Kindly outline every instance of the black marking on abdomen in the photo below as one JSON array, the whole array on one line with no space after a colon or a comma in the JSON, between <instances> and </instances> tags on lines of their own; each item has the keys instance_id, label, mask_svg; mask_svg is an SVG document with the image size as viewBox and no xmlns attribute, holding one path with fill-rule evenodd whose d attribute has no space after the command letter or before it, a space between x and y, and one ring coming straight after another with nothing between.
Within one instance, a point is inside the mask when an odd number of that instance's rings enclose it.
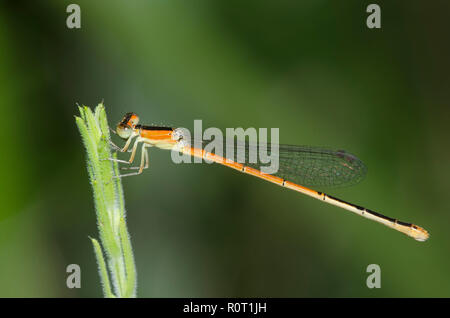
<instances>
[{"instance_id":1,"label":"black marking on abdomen","mask_svg":"<svg viewBox=\"0 0 450 318\"><path fill-rule=\"evenodd\" d=\"M340 199L334 197L329 195L327 195L328 197L337 201L341 203L349 205L361 211L365 211L371 213L372 213L371 211L366 209L363 207L350 203Z\"/></svg>"},{"instance_id":2,"label":"black marking on abdomen","mask_svg":"<svg viewBox=\"0 0 450 318\"><path fill-rule=\"evenodd\" d=\"M401 225L409 227L413 226L413 224L404 222L397 220L396 219L396 223Z\"/></svg>"},{"instance_id":3,"label":"black marking on abdomen","mask_svg":"<svg viewBox=\"0 0 450 318\"><path fill-rule=\"evenodd\" d=\"M339 202L345 204L352 206L353 206L357 207L356 206L350 203L345 201L329 195L324 195L328 197L329 197L329 198Z\"/></svg>"},{"instance_id":4,"label":"black marking on abdomen","mask_svg":"<svg viewBox=\"0 0 450 318\"><path fill-rule=\"evenodd\" d=\"M351 206L356 208L361 211L362 211L362 214L368 213L372 215L376 216L382 219L387 220L393 223L408 227L414 227L414 225L410 223L403 222L398 220L381 214L376 212L351 203L345 201L326 194L325 194L323 198L328 197L341 203L350 205Z\"/></svg>"},{"instance_id":5,"label":"black marking on abdomen","mask_svg":"<svg viewBox=\"0 0 450 318\"><path fill-rule=\"evenodd\" d=\"M365 211L371 214L386 220L388 220L394 223L398 223L398 221L396 219L392 218L386 216L371 210L367 209L365 209ZM403 223L402 221L401 223Z\"/></svg>"},{"instance_id":6,"label":"black marking on abdomen","mask_svg":"<svg viewBox=\"0 0 450 318\"><path fill-rule=\"evenodd\" d=\"M319 191L316 191L317 195L322 196L322 200L326 200L327 197L330 197L328 195Z\"/></svg>"},{"instance_id":7,"label":"black marking on abdomen","mask_svg":"<svg viewBox=\"0 0 450 318\"><path fill-rule=\"evenodd\" d=\"M410 226L411 224L395 220L397 219L391 218L376 212L357 205L350 203L340 199L334 197L329 195L327 195L328 197L337 201L341 203L346 204L355 208L363 212L361 213L363 214L367 213L366 212L370 214L389 221L403 225Z\"/></svg>"}]
</instances>

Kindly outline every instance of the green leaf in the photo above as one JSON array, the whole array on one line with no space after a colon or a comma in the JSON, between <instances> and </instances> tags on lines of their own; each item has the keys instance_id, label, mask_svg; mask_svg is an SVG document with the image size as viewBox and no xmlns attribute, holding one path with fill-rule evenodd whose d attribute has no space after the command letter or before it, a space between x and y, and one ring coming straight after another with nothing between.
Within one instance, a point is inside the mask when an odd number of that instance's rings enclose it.
<instances>
[{"instance_id":1,"label":"green leaf","mask_svg":"<svg viewBox=\"0 0 450 318\"><path fill-rule=\"evenodd\" d=\"M114 178L119 172L117 163L110 160L113 156L110 149L110 139L109 128L104 106L101 102L93 112L88 106L78 107L81 117L74 116L87 153L87 169L93 192L94 202L101 245L97 240L91 239L97 259L105 297L113 296L120 297L136 297L136 273L133 252L124 217L125 213L125 202L120 178ZM111 290L110 281L114 285L114 296ZM102 256L106 255L106 261Z\"/></svg>"},{"instance_id":2,"label":"green leaf","mask_svg":"<svg viewBox=\"0 0 450 318\"><path fill-rule=\"evenodd\" d=\"M103 255L101 247L97 240L93 238L90 238L93 245L93 246L97 261L99 273L103 290L105 297L109 298L113 298L115 297L112 292L108 275L107 269Z\"/></svg>"},{"instance_id":3,"label":"green leaf","mask_svg":"<svg viewBox=\"0 0 450 318\"><path fill-rule=\"evenodd\" d=\"M127 288L125 292L125 297L135 297L136 289L136 273L131 242L128 235L126 227L125 219L122 217L120 220L120 235L121 239L125 263L125 267L127 278Z\"/></svg>"}]
</instances>

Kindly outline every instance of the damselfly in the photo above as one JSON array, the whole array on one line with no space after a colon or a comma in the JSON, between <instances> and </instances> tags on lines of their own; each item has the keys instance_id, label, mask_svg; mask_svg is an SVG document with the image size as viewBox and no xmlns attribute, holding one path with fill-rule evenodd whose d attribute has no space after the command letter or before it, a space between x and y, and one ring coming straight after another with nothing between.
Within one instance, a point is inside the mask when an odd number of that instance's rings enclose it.
<instances>
[{"instance_id":1,"label":"damselfly","mask_svg":"<svg viewBox=\"0 0 450 318\"><path fill-rule=\"evenodd\" d=\"M321 192L305 187L305 185L312 186L332 186L353 184L359 182L364 176L366 172L366 167L356 156L344 151L336 151L315 147L278 145L279 167L277 173L269 174L261 172L261 162L239 162L212 151L206 151L201 143L197 143L186 137L181 130L168 127L145 126L139 124L139 117L133 113L127 113L116 128L117 134L123 139L127 140L125 146L119 150L123 152L128 151L133 139L135 140L129 161L116 160L123 163L131 164L134 160L138 145L142 144L140 167L129 167L139 171L118 176L121 177L140 174L148 167L149 163L147 148L155 146L162 149L175 150L187 155L214 162L262 179L301 193L322 201L342 208L371 220L378 222L407 235L418 241L426 241L429 237L429 233L423 228L413 224L400 221L354 204L352 204ZM260 145L251 145L244 143L245 151L248 160L248 153L257 149Z\"/></svg>"}]
</instances>

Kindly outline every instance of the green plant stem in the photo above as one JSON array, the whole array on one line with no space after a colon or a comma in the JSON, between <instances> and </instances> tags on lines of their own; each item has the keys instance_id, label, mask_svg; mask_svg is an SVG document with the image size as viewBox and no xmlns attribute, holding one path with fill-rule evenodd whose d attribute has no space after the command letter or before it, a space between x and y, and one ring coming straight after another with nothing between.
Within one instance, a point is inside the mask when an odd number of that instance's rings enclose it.
<instances>
[{"instance_id":1,"label":"green plant stem","mask_svg":"<svg viewBox=\"0 0 450 318\"><path fill-rule=\"evenodd\" d=\"M117 157L115 153L112 157L109 144L110 136L104 105L99 103L94 112L87 106L79 107L80 117L74 117L84 143L87 154L87 168L94 195L94 200L101 245L96 239L91 239L99 268L99 273L105 297L136 297L136 272L132 247L125 220L125 206L122 186L120 178L114 178L119 172L117 163L108 159ZM112 290L110 281L114 285Z\"/></svg>"}]
</instances>

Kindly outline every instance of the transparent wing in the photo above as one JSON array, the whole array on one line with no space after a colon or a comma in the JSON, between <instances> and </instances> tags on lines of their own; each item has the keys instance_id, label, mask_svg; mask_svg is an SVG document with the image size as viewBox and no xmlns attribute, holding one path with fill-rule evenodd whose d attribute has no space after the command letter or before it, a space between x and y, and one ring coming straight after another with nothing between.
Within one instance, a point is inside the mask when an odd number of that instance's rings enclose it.
<instances>
[{"instance_id":1,"label":"transparent wing","mask_svg":"<svg viewBox=\"0 0 450 318\"><path fill-rule=\"evenodd\" d=\"M361 181L365 176L367 169L363 162L355 156L342 150L337 151L315 147L279 145L279 167L278 171L275 175L287 180L303 185L328 187L331 186L343 186L355 184Z\"/></svg>"},{"instance_id":2,"label":"transparent wing","mask_svg":"<svg viewBox=\"0 0 450 318\"><path fill-rule=\"evenodd\" d=\"M329 187L344 186L355 184L361 181L365 176L367 169L363 162L354 155L343 150L333 150L319 147L284 145L278 145L264 144L250 144L241 142L227 143L221 147L214 147L206 141L196 142L192 140L191 145L195 147L201 146L208 151L257 169L270 166L267 160L262 160L261 151L275 163L278 155L278 170L273 175L301 185Z\"/></svg>"}]
</instances>

